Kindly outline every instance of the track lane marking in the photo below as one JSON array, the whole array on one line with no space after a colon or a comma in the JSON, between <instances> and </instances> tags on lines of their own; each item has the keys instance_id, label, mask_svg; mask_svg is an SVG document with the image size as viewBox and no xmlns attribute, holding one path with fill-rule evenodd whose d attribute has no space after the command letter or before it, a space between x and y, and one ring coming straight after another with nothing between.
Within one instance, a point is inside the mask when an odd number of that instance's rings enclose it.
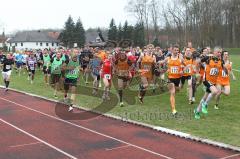
<instances>
[{"instance_id":1,"label":"track lane marking","mask_svg":"<svg viewBox=\"0 0 240 159\"><path fill-rule=\"evenodd\" d=\"M12 127L25 134L44 144L61 153L65 155L66 156L67 156L72 159L77 159L77 158L70 154L54 146L39 138L27 132L12 124L0 118L0 121Z\"/></svg>"},{"instance_id":2,"label":"track lane marking","mask_svg":"<svg viewBox=\"0 0 240 159\"><path fill-rule=\"evenodd\" d=\"M167 159L175 159L168 156L161 154L145 148L130 143L114 137L104 134L88 128L78 125L62 119L50 115L37 110L33 109L21 104L15 102L1 97L0 98L1 99L8 102L19 106L30 110L46 116L50 118L52 118L62 122L65 123L69 124L76 127L80 128L98 135L103 136L107 138L112 139L119 142L123 143L127 145L129 145L133 147L149 153L152 154L157 155L155 156L160 156Z\"/></svg>"}]
</instances>

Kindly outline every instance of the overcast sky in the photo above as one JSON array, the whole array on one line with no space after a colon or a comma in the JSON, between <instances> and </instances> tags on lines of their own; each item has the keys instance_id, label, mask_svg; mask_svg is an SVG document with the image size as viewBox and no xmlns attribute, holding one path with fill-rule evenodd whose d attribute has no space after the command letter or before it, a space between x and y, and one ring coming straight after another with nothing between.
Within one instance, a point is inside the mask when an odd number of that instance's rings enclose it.
<instances>
[{"instance_id":1,"label":"overcast sky","mask_svg":"<svg viewBox=\"0 0 240 159\"><path fill-rule=\"evenodd\" d=\"M117 24L120 22L124 23L127 18L132 24L134 20L124 9L127 3L127 0L1 0L0 17L0 34L5 27L5 33L10 33L18 30L50 28L63 28L64 24L70 14L73 18L75 22L79 16L80 17L85 28L86 29L90 27L108 27L110 22L111 18L114 18Z\"/></svg>"}]
</instances>

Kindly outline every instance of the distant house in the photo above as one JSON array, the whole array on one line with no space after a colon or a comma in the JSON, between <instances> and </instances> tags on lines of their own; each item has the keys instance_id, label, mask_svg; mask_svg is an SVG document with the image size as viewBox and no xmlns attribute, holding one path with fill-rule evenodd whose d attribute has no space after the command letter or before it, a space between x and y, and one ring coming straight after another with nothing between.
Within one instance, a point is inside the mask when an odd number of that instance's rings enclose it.
<instances>
[{"instance_id":1,"label":"distant house","mask_svg":"<svg viewBox=\"0 0 240 159\"><path fill-rule=\"evenodd\" d=\"M55 32L43 31L37 30L39 31L25 31L17 32L14 37L11 38L7 41L7 45L10 49L11 50L14 48L18 50L23 49L38 49L51 48L55 48L59 47L60 40L59 42L58 38L60 33L59 32Z\"/></svg>"},{"instance_id":2,"label":"distant house","mask_svg":"<svg viewBox=\"0 0 240 159\"><path fill-rule=\"evenodd\" d=\"M105 44L107 43L102 40L106 40L107 35L106 37L106 35L102 35L104 39L101 39L101 37L100 37L98 32L96 31L89 31L87 32L86 33L86 45L90 46L91 47L101 47L107 45Z\"/></svg>"}]
</instances>

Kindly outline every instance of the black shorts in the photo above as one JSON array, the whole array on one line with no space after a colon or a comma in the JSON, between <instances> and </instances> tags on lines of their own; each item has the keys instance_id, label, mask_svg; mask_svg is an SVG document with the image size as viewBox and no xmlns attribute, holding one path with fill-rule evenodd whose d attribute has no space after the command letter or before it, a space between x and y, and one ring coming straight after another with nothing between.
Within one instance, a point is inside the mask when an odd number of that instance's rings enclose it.
<instances>
[{"instance_id":1,"label":"black shorts","mask_svg":"<svg viewBox=\"0 0 240 159\"><path fill-rule=\"evenodd\" d=\"M183 76L182 75L181 80L182 85L184 85L186 80L189 80L193 77L191 76Z\"/></svg>"},{"instance_id":2,"label":"black shorts","mask_svg":"<svg viewBox=\"0 0 240 159\"><path fill-rule=\"evenodd\" d=\"M35 74L35 70L31 70L29 67L28 72L34 74Z\"/></svg>"},{"instance_id":3,"label":"black shorts","mask_svg":"<svg viewBox=\"0 0 240 159\"><path fill-rule=\"evenodd\" d=\"M162 74L161 73L157 68L155 68L153 73L155 73L153 74L158 77Z\"/></svg>"},{"instance_id":4,"label":"black shorts","mask_svg":"<svg viewBox=\"0 0 240 159\"><path fill-rule=\"evenodd\" d=\"M97 77L97 81L101 80L100 79L100 74L98 74L92 73L92 75Z\"/></svg>"},{"instance_id":5,"label":"black shorts","mask_svg":"<svg viewBox=\"0 0 240 159\"><path fill-rule=\"evenodd\" d=\"M60 81L61 74L51 74L51 84L54 84Z\"/></svg>"},{"instance_id":6,"label":"black shorts","mask_svg":"<svg viewBox=\"0 0 240 159\"><path fill-rule=\"evenodd\" d=\"M38 61L37 64L38 67L42 66L42 62L40 61Z\"/></svg>"},{"instance_id":7,"label":"black shorts","mask_svg":"<svg viewBox=\"0 0 240 159\"><path fill-rule=\"evenodd\" d=\"M85 70L88 66L89 65L82 65L82 69Z\"/></svg>"},{"instance_id":8,"label":"black shorts","mask_svg":"<svg viewBox=\"0 0 240 159\"><path fill-rule=\"evenodd\" d=\"M23 64L24 63L18 62L16 62L16 66L17 68L21 68Z\"/></svg>"},{"instance_id":9,"label":"black shorts","mask_svg":"<svg viewBox=\"0 0 240 159\"><path fill-rule=\"evenodd\" d=\"M130 78L126 76L118 76L118 80L119 79L123 80L123 82L126 82L130 80Z\"/></svg>"},{"instance_id":10,"label":"black shorts","mask_svg":"<svg viewBox=\"0 0 240 159\"><path fill-rule=\"evenodd\" d=\"M66 78L64 82L64 88L65 90L69 90L70 85L71 86L73 86L77 87L77 79L72 79Z\"/></svg>"},{"instance_id":11,"label":"black shorts","mask_svg":"<svg viewBox=\"0 0 240 159\"><path fill-rule=\"evenodd\" d=\"M168 78L168 83L172 83L176 86L174 87L179 87L181 78L170 78L169 80Z\"/></svg>"},{"instance_id":12,"label":"black shorts","mask_svg":"<svg viewBox=\"0 0 240 159\"><path fill-rule=\"evenodd\" d=\"M47 70L47 66L43 66L43 72L46 76L46 74L50 74L51 73L50 69L51 70L50 66Z\"/></svg>"},{"instance_id":13,"label":"black shorts","mask_svg":"<svg viewBox=\"0 0 240 159\"><path fill-rule=\"evenodd\" d=\"M211 93L210 87L215 86L215 85L208 81L203 81L204 86L206 87L206 91L207 93Z\"/></svg>"}]
</instances>

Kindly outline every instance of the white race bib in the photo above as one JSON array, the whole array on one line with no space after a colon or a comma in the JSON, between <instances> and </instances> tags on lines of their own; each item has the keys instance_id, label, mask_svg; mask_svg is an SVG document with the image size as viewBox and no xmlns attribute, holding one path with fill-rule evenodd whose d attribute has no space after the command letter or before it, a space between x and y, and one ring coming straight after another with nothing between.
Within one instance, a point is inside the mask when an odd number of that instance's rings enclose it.
<instances>
[{"instance_id":1,"label":"white race bib","mask_svg":"<svg viewBox=\"0 0 240 159\"><path fill-rule=\"evenodd\" d=\"M228 77L228 73L227 75L226 73L223 69L222 72L222 77Z\"/></svg>"},{"instance_id":2,"label":"white race bib","mask_svg":"<svg viewBox=\"0 0 240 159\"><path fill-rule=\"evenodd\" d=\"M173 74L178 74L179 72L179 67L171 67L170 72Z\"/></svg>"},{"instance_id":3,"label":"white race bib","mask_svg":"<svg viewBox=\"0 0 240 159\"><path fill-rule=\"evenodd\" d=\"M211 68L210 73L211 76L216 76L218 73L218 69L216 68Z\"/></svg>"},{"instance_id":4,"label":"white race bib","mask_svg":"<svg viewBox=\"0 0 240 159\"><path fill-rule=\"evenodd\" d=\"M184 73L191 73L191 68L187 67L184 69Z\"/></svg>"},{"instance_id":5,"label":"white race bib","mask_svg":"<svg viewBox=\"0 0 240 159\"><path fill-rule=\"evenodd\" d=\"M111 74L105 74L104 77L105 79L110 80L111 78Z\"/></svg>"},{"instance_id":6,"label":"white race bib","mask_svg":"<svg viewBox=\"0 0 240 159\"><path fill-rule=\"evenodd\" d=\"M150 71L151 67L150 65L143 65L143 69L147 71Z\"/></svg>"},{"instance_id":7,"label":"white race bib","mask_svg":"<svg viewBox=\"0 0 240 159\"><path fill-rule=\"evenodd\" d=\"M11 69L11 65L6 65L6 69L8 70Z\"/></svg>"}]
</instances>

